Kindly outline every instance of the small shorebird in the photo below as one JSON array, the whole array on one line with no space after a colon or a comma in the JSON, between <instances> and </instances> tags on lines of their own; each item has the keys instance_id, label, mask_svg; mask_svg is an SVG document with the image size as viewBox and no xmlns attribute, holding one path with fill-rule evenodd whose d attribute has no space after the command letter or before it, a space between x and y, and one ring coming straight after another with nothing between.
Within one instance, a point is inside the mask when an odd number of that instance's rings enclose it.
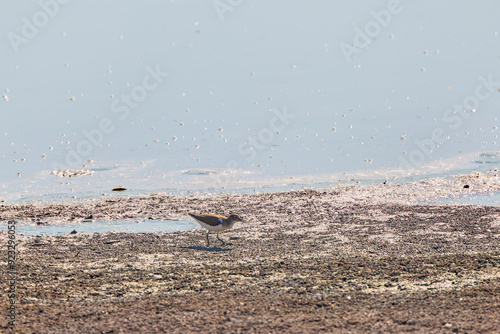
<instances>
[{"instance_id":1,"label":"small shorebird","mask_svg":"<svg viewBox=\"0 0 500 334\"><path fill-rule=\"evenodd\" d=\"M218 233L230 229L236 221L244 222L244 220L239 216L235 214L232 214L228 217L217 215L208 214L200 215L189 213L189 215L195 219L200 225L208 230L206 235L207 245L208 248L209 244L209 234L211 230L217 232L217 239L222 242L222 244L226 245L226 242L219 238Z\"/></svg>"}]
</instances>

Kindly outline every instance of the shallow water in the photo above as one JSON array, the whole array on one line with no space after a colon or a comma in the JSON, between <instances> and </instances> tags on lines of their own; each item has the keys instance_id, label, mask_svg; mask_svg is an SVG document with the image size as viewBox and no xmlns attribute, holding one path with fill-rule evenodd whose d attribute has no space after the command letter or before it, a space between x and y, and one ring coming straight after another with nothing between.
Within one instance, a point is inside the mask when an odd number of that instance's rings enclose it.
<instances>
[{"instance_id":1,"label":"shallow water","mask_svg":"<svg viewBox=\"0 0 500 334\"><path fill-rule=\"evenodd\" d=\"M36 2L28 4L9 2L0 15L0 38L2 79L0 87L0 200L11 202L31 200L67 200L110 195L113 188L125 186L127 195L158 191L177 194L287 190L302 187L322 187L343 182L375 182L447 175L499 168L497 107L500 97L498 3L449 2L427 3L404 1L387 17L389 1L291 3L284 0L231 2L232 9L220 14L210 1L202 5L189 1L142 4L133 1L105 2L92 0L57 5L49 10ZM50 174L52 170L88 170L93 174L65 178ZM345 46L357 45L354 53L346 57ZM29 23L38 25L30 34ZM45 15L47 22L34 22Z\"/></svg>"},{"instance_id":2,"label":"shallow water","mask_svg":"<svg viewBox=\"0 0 500 334\"><path fill-rule=\"evenodd\" d=\"M261 174L241 171L230 171L213 169L172 171L168 177L152 176L144 177L144 173L138 173L122 169L129 186L125 191L116 192L109 190L114 187L117 170L107 172L97 171L92 175L79 176L71 178L68 185L61 185L47 193L43 193L44 189L49 189L55 176L49 174L37 181L38 194L34 192L18 197L15 202L43 201L63 201L87 199L91 198L140 196L149 193L166 193L174 195L192 196L215 193L246 194L295 190L307 188L327 188L340 185L369 184L386 182L403 183L434 178L448 179L459 174L468 174L472 172L485 172L496 169L500 161L500 155L496 153L480 153L443 161L425 169L413 170L413 174L406 170L394 169L364 170L341 173L330 173L288 176L269 176Z\"/></svg>"},{"instance_id":3,"label":"shallow water","mask_svg":"<svg viewBox=\"0 0 500 334\"><path fill-rule=\"evenodd\" d=\"M487 193L473 194L463 196L456 198L443 198L439 201L444 204L468 204L475 205L496 206L500 206L500 192L495 192L491 193Z\"/></svg>"},{"instance_id":4,"label":"shallow water","mask_svg":"<svg viewBox=\"0 0 500 334\"><path fill-rule=\"evenodd\" d=\"M193 229L200 226L191 221L157 221L147 220L143 221L129 220L105 221L96 220L91 222L85 222L58 224L54 223L44 225L40 225L23 223L17 223L16 228L18 233L26 236L47 235L62 235L70 233L74 231L78 233L107 233L105 232L128 233L173 232Z\"/></svg>"}]
</instances>

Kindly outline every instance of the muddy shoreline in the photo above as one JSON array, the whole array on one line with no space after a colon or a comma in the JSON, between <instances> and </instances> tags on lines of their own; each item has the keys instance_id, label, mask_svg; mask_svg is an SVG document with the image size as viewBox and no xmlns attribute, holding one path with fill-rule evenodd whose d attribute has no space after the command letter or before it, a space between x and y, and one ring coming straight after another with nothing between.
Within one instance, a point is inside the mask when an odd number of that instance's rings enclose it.
<instances>
[{"instance_id":1,"label":"muddy shoreline","mask_svg":"<svg viewBox=\"0 0 500 334\"><path fill-rule=\"evenodd\" d=\"M248 224L237 224L230 232L220 235L234 245L205 248L204 229L172 233L113 233L34 237L18 236L17 281L17 316L15 330L8 327L6 313L8 299L0 301L4 316L0 321L0 331L22 333L55 332L125 333L147 328L151 332L185 333L190 332L405 332L495 332L500 325L500 208L463 205L418 205L411 199L419 196L395 196L395 190L378 187L383 193L361 187L357 189L311 190L255 195L219 195L200 197L153 195L142 198L117 198L69 203L35 204L16 204L0 206L2 220L77 220L89 215L111 218L141 217L180 219L187 211L221 213L238 212L248 220ZM7 291L5 272L6 262L2 260L2 290ZM1 251L3 259L7 258L5 246ZM6 232L0 238L6 244Z\"/></svg>"}]
</instances>

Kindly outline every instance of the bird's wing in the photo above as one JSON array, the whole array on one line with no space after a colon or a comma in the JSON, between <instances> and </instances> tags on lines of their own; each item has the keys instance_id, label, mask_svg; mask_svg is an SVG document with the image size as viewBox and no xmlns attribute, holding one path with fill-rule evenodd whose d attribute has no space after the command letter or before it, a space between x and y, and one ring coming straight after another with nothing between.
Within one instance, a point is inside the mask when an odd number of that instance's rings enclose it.
<instances>
[{"instance_id":1,"label":"bird's wing","mask_svg":"<svg viewBox=\"0 0 500 334\"><path fill-rule=\"evenodd\" d=\"M203 215L200 215L189 213L190 216L208 225L212 226L216 226L220 224L221 224L222 221L220 220L226 219L226 217L219 215L211 215L207 214Z\"/></svg>"}]
</instances>

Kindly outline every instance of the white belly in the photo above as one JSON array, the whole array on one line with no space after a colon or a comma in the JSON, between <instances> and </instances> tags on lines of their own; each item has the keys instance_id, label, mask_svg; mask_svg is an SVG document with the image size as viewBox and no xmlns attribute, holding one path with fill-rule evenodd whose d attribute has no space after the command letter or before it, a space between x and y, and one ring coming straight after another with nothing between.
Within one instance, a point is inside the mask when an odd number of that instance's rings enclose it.
<instances>
[{"instance_id":1,"label":"white belly","mask_svg":"<svg viewBox=\"0 0 500 334\"><path fill-rule=\"evenodd\" d=\"M224 231L230 228L232 227L230 226L223 226L222 224L217 226L213 226L206 224L203 222L196 219L195 219L200 225L201 226L209 230L209 231L213 231L218 232Z\"/></svg>"}]
</instances>

